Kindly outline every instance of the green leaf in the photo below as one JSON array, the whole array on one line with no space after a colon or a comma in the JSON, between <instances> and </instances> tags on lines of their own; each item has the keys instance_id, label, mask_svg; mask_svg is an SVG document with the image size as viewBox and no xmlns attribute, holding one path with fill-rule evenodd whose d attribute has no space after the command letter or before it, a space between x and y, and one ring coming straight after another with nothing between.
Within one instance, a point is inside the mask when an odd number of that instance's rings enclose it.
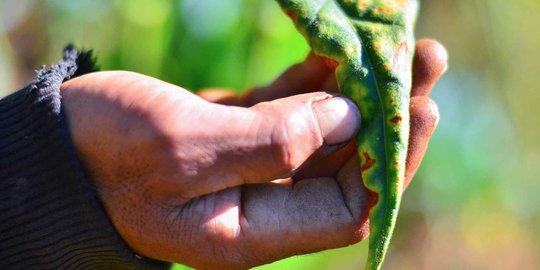
<instances>
[{"instance_id":1,"label":"green leaf","mask_svg":"<svg viewBox=\"0 0 540 270\"><path fill-rule=\"evenodd\" d=\"M377 195L377 201L370 211L370 238L368 260L365 269L380 269L395 226L404 179L409 130L409 108L411 81L412 59L415 45L413 32L418 6L418 0L277 0L286 14L290 17L316 54L328 58L337 65L336 76L341 92L356 102L362 115L362 127L357 136L357 142L362 177L366 187Z\"/></svg>"}]
</instances>

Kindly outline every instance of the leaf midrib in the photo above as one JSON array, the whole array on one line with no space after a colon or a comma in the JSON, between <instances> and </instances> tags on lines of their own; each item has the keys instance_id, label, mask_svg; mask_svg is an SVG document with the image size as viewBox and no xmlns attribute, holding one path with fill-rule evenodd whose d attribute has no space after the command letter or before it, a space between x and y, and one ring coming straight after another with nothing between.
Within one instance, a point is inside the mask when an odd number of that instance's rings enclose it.
<instances>
[{"instance_id":1,"label":"leaf midrib","mask_svg":"<svg viewBox=\"0 0 540 270\"><path fill-rule=\"evenodd\" d=\"M366 55L366 58L368 62L369 68L372 74L372 79L374 80L377 93L378 97L379 108L381 111L383 117L383 121L385 121L387 116L384 107L381 91L378 78L374 69L373 62L362 37L361 37L356 28L352 23L351 20L340 4L335 2L332 0L327 0L324 2L329 3L327 2L331 1L335 3L342 15L346 20L349 26L354 31L355 35L358 39L363 50ZM385 174L385 182L384 187L385 191L388 191L388 169L386 165L388 164L387 134L386 131L386 122L381 126L383 126L383 136L385 160L384 168ZM384 214L386 218L388 213L387 200L390 196L386 196L385 201ZM383 225L386 226L388 221L384 217L383 222ZM377 21L373 23L378 23Z\"/></svg>"}]
</instances>

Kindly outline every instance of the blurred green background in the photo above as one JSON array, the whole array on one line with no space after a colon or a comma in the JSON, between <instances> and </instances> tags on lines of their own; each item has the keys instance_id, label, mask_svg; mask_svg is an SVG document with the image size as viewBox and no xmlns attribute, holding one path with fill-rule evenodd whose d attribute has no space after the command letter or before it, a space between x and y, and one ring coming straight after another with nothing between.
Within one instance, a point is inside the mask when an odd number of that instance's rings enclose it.
<instances>
[{"instance_id":1,"label":"blurred green background","mask_svg":"<svg viewBox=\"0 0 540 270\"><path fill-rule=\"evenodd\" d=\"M439 104L441 119L422 167L405 195L393 243L384 269L540 269L540 119L540 7L538 0L423 0L416 36L439 39L447 47L450 57L450 69L434 90L433 99ZM68 42L95 50L102 69L125 69L147 74L194 90L217 86L230 88L240 92L244 89L269 82L288 66L302 60L308 52L308 48L274 1L236 0L188 0L178 1L156 0L151 1L65 0L0 0L0 97L29 82L40 65L53 63L59 59L61 49ZM257 269L362 269L368 241L350 247L287 259ZM190 269L177 265L174 269Z\"/></svg>"}]
</instances>

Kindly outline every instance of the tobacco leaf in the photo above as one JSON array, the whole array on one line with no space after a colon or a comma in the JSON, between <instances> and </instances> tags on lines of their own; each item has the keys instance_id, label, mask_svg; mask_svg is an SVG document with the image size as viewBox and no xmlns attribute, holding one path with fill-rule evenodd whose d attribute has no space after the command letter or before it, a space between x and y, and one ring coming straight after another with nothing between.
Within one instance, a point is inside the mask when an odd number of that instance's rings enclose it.
<instances>
[{"instance_id":1,"label":"tobacco leaf","mask_svg":"<svg viewBox=\"0 0 540 270\"><path fill-rule=\"evenodd\" d=\"M341 92L353 100L358 106L362 116L362 126L356 138L362 178L366 187L377 196L377 200L369 213L370 225L369 249L366 269L380 269L394 229L400 202L404 177L409 131L409 107L410 99L412 60L415 43L413 31L418 8L418 0L277 0L284 11L290 17L301 34L305 37L315 54L326 58L337 67L335 73Z\"/></svg>"}]
</instances>

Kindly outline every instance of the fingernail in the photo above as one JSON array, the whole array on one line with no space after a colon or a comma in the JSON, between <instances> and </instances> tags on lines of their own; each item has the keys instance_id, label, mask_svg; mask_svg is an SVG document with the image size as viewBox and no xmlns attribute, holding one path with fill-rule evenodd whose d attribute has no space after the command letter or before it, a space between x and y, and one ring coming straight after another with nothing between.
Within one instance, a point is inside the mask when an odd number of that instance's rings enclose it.
<instances>
[{"instance_id":1,"label":"fingernail","mask_svg":"<svg viewBox=\"0 0 540 270\"><path fill-rule=\"evenodd\" d=\"M322 135L326 144L329 145L334 145L344 143L353 137L359 129L361 120L360 113L358 109L354 103L348 99L339 96L319 101L313 104L313 109L317 118Z\"/></svg>"}]
</instances>

